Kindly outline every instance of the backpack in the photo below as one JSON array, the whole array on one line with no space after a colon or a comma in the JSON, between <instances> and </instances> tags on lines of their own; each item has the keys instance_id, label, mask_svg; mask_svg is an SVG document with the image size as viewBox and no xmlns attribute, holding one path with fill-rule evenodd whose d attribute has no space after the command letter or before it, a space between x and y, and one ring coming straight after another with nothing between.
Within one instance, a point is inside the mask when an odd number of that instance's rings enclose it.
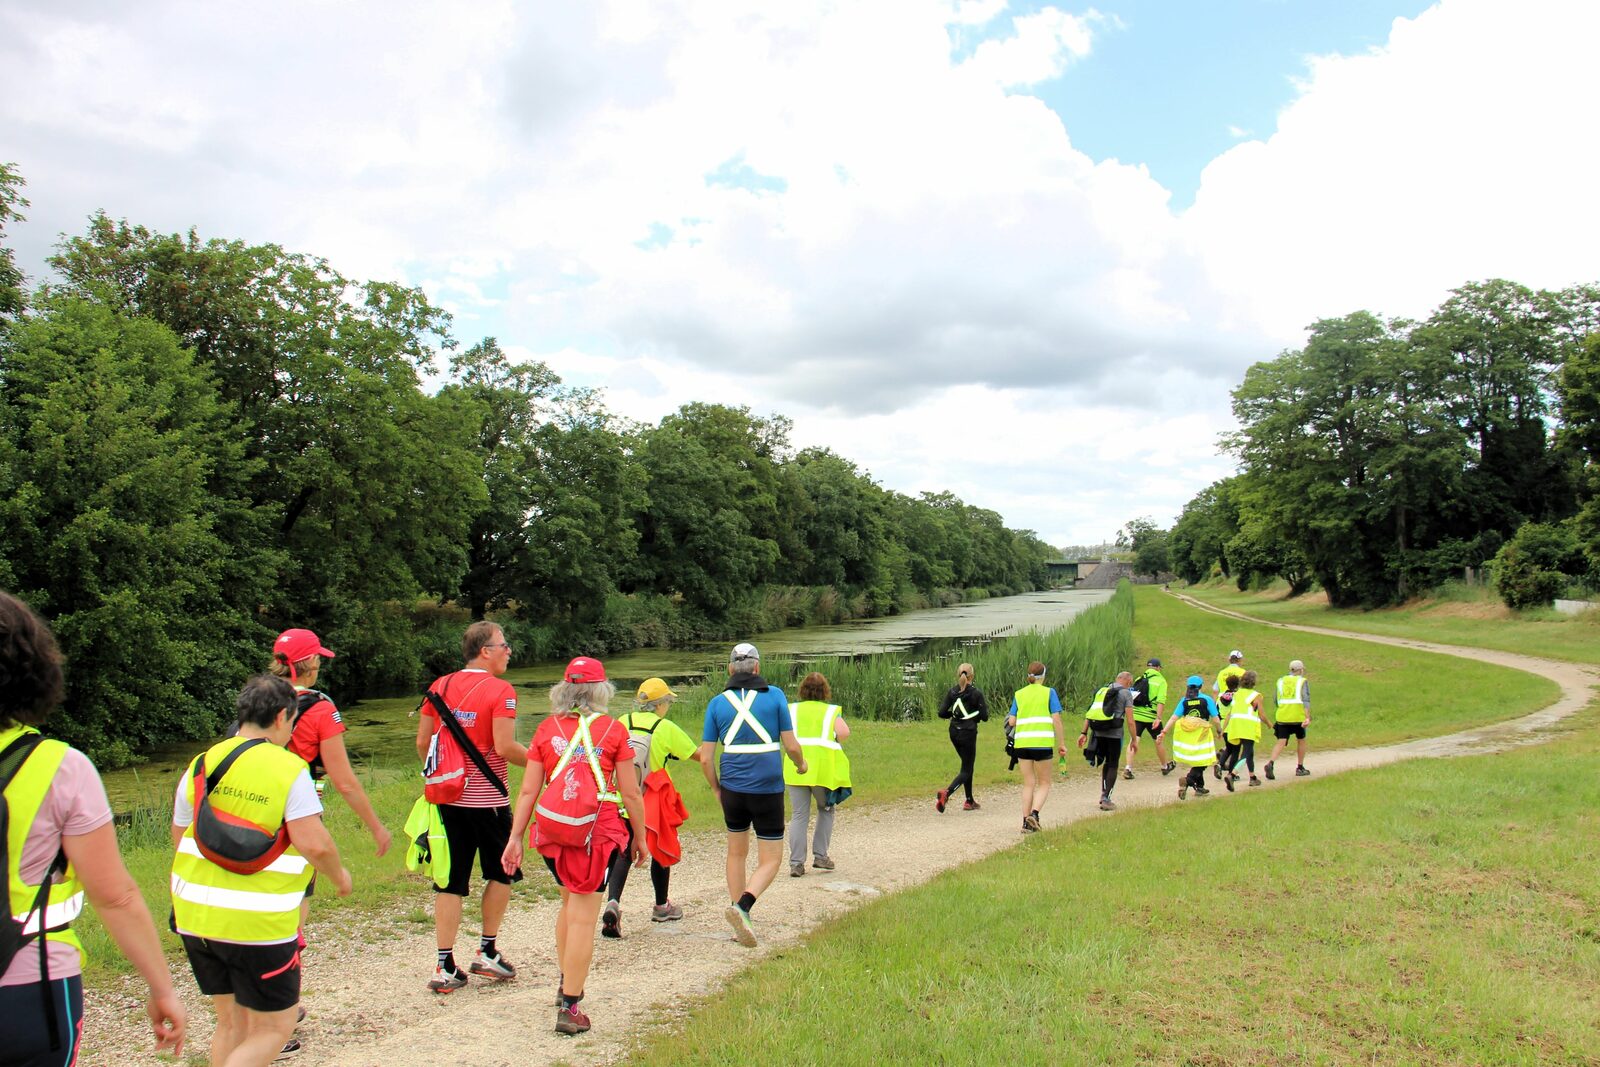
<instances>
[{"instance_id":1,"label":"backpack","mask_svg":"<svg viewBox=\"0 0 1600 1067\"><path fill-rule=\"evenodd\" d=\"M590 848L593 833L603 802L619 800L615 792L608 791L589 726L599 715L580 716L578 727L567 741L567 747L553 769L536 803L530 844L536 849L542 845ZM587 767L577 766L574 759L581 746ZM617 722L613 719L599 742L604 742Z\"/></svg>"},{"instance_id":2,"label":"backpack","mask_svg":"<svg viewBox=\"0 0 1600 1067\"><path fill-rule=\"evenodd\" d=\"M323 692L313 689L298 691L295 709L290 723L292 736L304 714L317 704L330 698ZM313 780L326 776L319 751L308 764ZM237 737L240 725L237 720L226 731L225 738Z\"/></svg>"},{"instance_id":3,"label":"backpack","mask_svg":"<svg viewBox=\"0 0 1600 1067\"><path fill-rule=\"evenodd\" d=\"M1181 708L1183 715L1197 715L1203 719L1210 719L1211 713L1206 701L1202 697L1196 696L1194 697L1187 697L1182 701Z\"/></svg>"},{"instance_id":4,"label":"backpack","mask_svg":"<svg viewBox=\"0 0 1600 1067\"><path fill-rule=\"evenodd\" d=\"M469 757L479 773L505 797L509 796L507 786L489 767L485 758L465 734L453 711L438 693L430 690L425 694L425 701L432 704L440 722L440 728L433 733L423 767L424 799L431 804L455 804L465 792Z\"/></svg>"},{"instance_id":5,"label":"backpack","mask_svg":"<svg viewBox=\"0 0 1600 1067\"><path fill-rule=\"evenodd\" d=\"M1148 708L1152 706L1149 698L1150 680L1147 673L1134 680L1131 689L1134 695L1132 705L1137 708Z\"/></svg>"},{"instance_id":6,"label":"backpack","mask_svg":"<svg viewBox=\"0 0 1600 1067\"><path fill-rule=\"evenodd\" d=\"M59 852L45 873L31 906L21 922L9 914L0 919L0 973L4 972L28 941L37 939L39 949L40 986L47 991L43 999L52 1051L62 1048L61 1028L54 996L49 993L50 977L47 929L24 935L28 919L37 914L42 929L55 872L66 870L67 862L64 852ZM8 874L12 870L9 852L9 803L4 799L3 789L9 786L33 752L45 739L39 732L28 732L14 740L0 755L0 860L4 860Z\"/></svg>"},{"instance_id":7,"label":"backpack","mask_svg":"<svg viewBox=\"0 0 1600 1067\"><path fill-rule=\"evenodd\" d=\"M1113 684L1107 688L1106 694L1102 702L1102 713L1115 722L1121 722L1120 699L1120 694L1126 688Z\"/></svg>"},{"instance_id":8,"label":"backpack","mask_svg":"<svg viewBox=\"0 0 1600 1067\"><path fill-rule=\"evenodd\" d=\"M624 725L628 728L630 735L629 745L632 750L632 762L641 785L649 772L649 757L654 733L663 720L659 717L648 729L637 725L633 721L634 716L631 712L624 721Z\"/></svg>"},{"instance_id":9,"label":"backpack","mask_svg":"<svg viewBox=\"0 0 1600 1067\"><path fill-rule=\"evenodd\" d=\"M194 803L193 836L199 851L204 858L230 872L247 875L261 871L282 855L290 845L286 821L272 831L241 816L218 810L210 804L209 797L236 760L247 750L268 742L261 738L253 738L236 747L208 775L203 754L195 760L192 780Z\"/></svg>"}]
</instances>

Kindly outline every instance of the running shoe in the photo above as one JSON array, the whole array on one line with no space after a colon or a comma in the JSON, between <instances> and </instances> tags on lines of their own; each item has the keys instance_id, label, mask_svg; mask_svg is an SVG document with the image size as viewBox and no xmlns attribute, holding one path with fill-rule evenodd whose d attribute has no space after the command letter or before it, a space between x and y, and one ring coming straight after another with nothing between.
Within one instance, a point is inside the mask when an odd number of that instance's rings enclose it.
<instances>
[{"instance_id":1,"label":"running shoe","mask_svg":"<svg viewBox=\"0 0 1600 1067\"><path fill-rule=\"evenodd\" d=\"M305 1020L307 1016L307 1009L302 1005L298 1005L297 1008L296 1023L297 1025Z\"/></svg>"},{"instance_id":2,"label":"running shoe","mask_svg":"<svg viewBox=\"0 0 1600 1067\"><path fill-rule=\"evenodd\" d=\"M298 1053L302 1050L302 1046L298 1039L291 1038L282 1047L280 1052L273 1058L280 1059L291 1056Z\"/></svg>"},{"instance_id":3,"label":"running shoe","mask_svg":"<svg viewBox=\"0 0 1600 1067\"><path fill-rule=\"evenodd\" d=\"M1111 801L1109 797L1102 797L1099 803L1100 810L1106 811L1115 810L1116 806L1113 801Z\"/></svg>"},{"instance_id":4,"label":"running shoe","mask_svg":"<svg viewBox=\"0 0 1600 1067\"><path fill-rule=\"evenodd\" d=\"M1130 780L1134 779L1134 773L1131 769L1131 767L1125 767L1122 772L1122 777L1126 780Z\"/></svg>"},{"instance_id":5,"label":"running shoe","mask_svg":"<svg viewBox=\"0 0 1600 1067\"><path fill-rule=\"evenodd\" d=\"M1195 794L1198 796L1206 796L1210 795L1211 790L1204 787L1195 787Z\"/></svg>"},{"instance_id":6,"label":"running shoe","mask_svg":"<svg viewBox=\"0 0 1600 1067\"><path fill-rule=\"evenodd\" d=\"M1270 760L1264 767L1265 776L1269 780L1275 780L1274 767L1274 763Z\"/></svg>"},{"instance_id":7,"label":"running shoe","mask_svg":"<svg viewBox=\"0 0 1600 1067\"><path fill-rule=\"evenodd\" d=\"M981 806L976 800L967 800L963 806L963 810L970 811L980 810Z\"/></svg>"},{"instance_id":8,"label":"running shoe","mask_svg":"<svg viewBox=\"0 0 1600 1067\"><path fill-rule=\"evenodd\" d=\"M1180 800L1186 799L1188 787L1185 781L1178 788L1178 796Z\"/></svg>"},{"instance_id":9,"label":"running shoe","mask_svg":"<svg viewBox=\"0 0 1600 1067\"><path fill-rule=\"evenodd\" d=\"M616 900L607 900L603 910L601 920L601 933L603 937L614 939L622 938L621 925L620 902Z\"/></svg>"},{"instance_id":10,"label":"running shoe","mask_svg":"<svg viewBox=\"0 0 1600 1067\"><path fill-rule=\"evenodd\" d=\"M1297 776L1308 776L1312 773L1302 765L1297 767L1295 774Z\"/></svg>"},{"instance_id":11,"label":"running shoe","mask_svg":"<svg viewBox=\"0 0 1600 1067\"><path fill-rule=\"evenodd\" d=\"M681 920L684 913L680 907L669 901L665 904L652 906L651 918L652 922L664 922Z\"/></svg>"},{"instance_id":12,"label":"running shoe","mask_svg":"<svg viewBox=\"0 0 1600 1067\"><path fill-rule=\"evenodd\" d=\"M564 1006L558 1009L555 1027L557 1033L570 1036L579 1034L589 1031L591 1027L590 1021L586 1014L581 1011L579 1005L575 1004L569 1007Z\"/></svg>"},{"instance_id":13,"label":"running shoe","mask_svg":"<svg viewBox=\"0 0 1600 1067\"><path fill-rule=\"evenodd\" d=\"M1176 767L1175 761L1169 761L1162 767L1161 774L1165 776L1169 775Z\"/></svg>"},{"instance_id":14,"label":"running shoe","mask_svg":"<svg viewBox=\"0 0 1600 1067\"><path fill-rule=\"evenodd\" d=\"M836 866L829 856L824 855L820 856L814 856L812 866L817 869L830 871L835 869Z\"/></svg>"},{"instance_id":15,"label":"running shoe","mask_svg":"<svg viewBox=\"0 0 1600 1067\"><path fill-rule=\"evenodd\" d=\"M1027 832L1036 832L1040 830L1041 826L1039 819L1031 813L1023 817L1023 829Z\"/></svg>"},{"instance_id":16,"label":"running shoe","mask_svg":"<svg viewBox=\"0 0 1600 1067\"><path fill-rule=\"evenodd\" d=\"M471 974L499 979L512 979L516 977L516 968L500 954L486 955L480 951L476 955L469 969Z\"/></svg>"},{"instance_id":17,"label":"running shoe","mask_svg":"<svg viewBox=\"0 0 1600 1067\"><path fill-rule=\"evenodd\" d=\"M940 813L944 812L946 808L948 798L949 790L942 788L936 792L936 811Z\"/></svg>"},{"instance_id":18,"label":"running shoe","mask_svg":"<svg viewBox=\"0 0 1600 1067\"><path fill-rule=\"evenodd\" d=\"M1224 776L1223 780L1228 792L1234 792L1237 776L1233 774L1229 774Z\"/></svg>"},{"instance_id":19,"label":"running shoe","mask_svg":"<svg viewBox=\"0 0 1600 1067\"><path fill-rule=\"evenodd\" d=\"M436 965L434 978L428 984L428 989L437 994L448 994L467 985L468 981L467 974L459 970L452 973L443 972L442 968Z\"/></svg>"},{"instance_id":20,"label":"running shoe","mask_svg":"<svg viewBox=\"0 0 1600 1067\"><path fill-rule=\"evenodd\" d=\"M741 945L751 948L756 947L757 939L748 913L735 904L731 904L725 911L725 918L733 929L735 938Z\"/></svg>"},{"instance_id":21,"label":"running shoe","mask_svg":"<svg viewBox=\"0 0 1600 1067\"><path fill-rule=\"evenodd\" d=\"M791 877L802 877L805 873L805 865L802 861L801 863L791 863L789 872Z\"/></svg>"},{"instance_id":22,"label":"running shoe","mask_svg":"<svg viewBox=\"0 0 1600 1067\"><path fill-rule=\"evenodd\" d=\"M1252 787L1258 787L1262 785L1261 779L1254 775L1251 775L1249 779L1249 785Z\"/></svg>"}]
</instances>

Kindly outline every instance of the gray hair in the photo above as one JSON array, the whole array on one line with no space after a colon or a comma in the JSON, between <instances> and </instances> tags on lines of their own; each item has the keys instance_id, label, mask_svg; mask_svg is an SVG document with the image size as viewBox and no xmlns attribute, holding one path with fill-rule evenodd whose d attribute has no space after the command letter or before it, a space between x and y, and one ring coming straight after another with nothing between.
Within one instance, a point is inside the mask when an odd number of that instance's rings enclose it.
<instances>
[{"instance_id":1,"label":"gray hair","mask_svg":"<svg viewBox=\"0 0 1600 1067\"><path fill-rule=\"evenodd\" d=\"M550 692L550 703L553 713L562 714L581 708L593 712L605 712L616 692L615 685L608 681L581 683L562 681L552 686Z\"/></svg>"},{"instance_id":2,"label":"gray hair","mask_svg":"<svg viewBox=\"0 0 1600 1067\"><path fill-rule=\"evenodd\" d=\"M759 658L746 657L731 661L729 665L731 673L737 674L744 673L754 674L759 670Z\"/></svg>"}]
</instances>

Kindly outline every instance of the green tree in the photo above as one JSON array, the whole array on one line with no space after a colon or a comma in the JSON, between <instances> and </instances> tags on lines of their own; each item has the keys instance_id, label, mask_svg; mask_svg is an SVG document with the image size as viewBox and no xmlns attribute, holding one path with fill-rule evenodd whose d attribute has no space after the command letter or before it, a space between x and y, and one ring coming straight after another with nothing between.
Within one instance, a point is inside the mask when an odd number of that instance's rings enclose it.
<instances>
[{"instance_id":1,"label":"green tree","mask_svg":"<svg viewBox=\"0 0 1600 1067\"><path fill-rule=\"evenodd\" d=\"M16 264L14 251L4 243L7 223L25 219L19 210L29 205L19 192L25 183L14 164L0 163L0 322L20 316L25 305L24 275Z\"/></svg>"},{"instance_id":2,"label":"green tree","mask_svg":"<svg viewBox=\"0 0 1600 1067\"><path fill-rule=\"evenodd\" d=\"M1576 456L1577 479L1582 505L1575 521L1577 535L1587 554L1591 574L1600 579L1600 333L1592 333L1572 349L1565 361L1560 374L1560 408L1563 425L1561 430L1562 444Z\"/></svg>"}]
</instances>

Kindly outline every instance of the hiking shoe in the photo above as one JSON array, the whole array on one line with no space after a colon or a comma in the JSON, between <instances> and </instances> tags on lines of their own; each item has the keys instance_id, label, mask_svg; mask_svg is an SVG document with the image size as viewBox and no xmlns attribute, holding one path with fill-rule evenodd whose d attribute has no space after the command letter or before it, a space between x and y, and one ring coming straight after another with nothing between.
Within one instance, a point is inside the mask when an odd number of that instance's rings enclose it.
<instances>
[{"instance_id":1,"label":"hiking shoe","mask_svg":"<svg viewBox=\"0 0 1600 1067\"><path fill-rule=\"evenodd\" d=\"M970 811L980 810L981 806L976 800L967 800L963 806L963 810Z\"/></svg>"},{"instance_id":2,"label":"hiking shoe","mask_svg":"<svg viewBox=\"0 0 1600 1067\"><path fill-rule=\"evenodd\" d=\"M1295 776L1308 776L1312 773L1302 765L1297 767L1295 772Z\"/></svg>"},{"instance_id":3,"label":"hiking shoe","mask_svg":"<svg viewBox=\"0 0 1600 1067\"><path fill-rule=\"evenodd\" d=\"M1195 787L1195 794L1198 796L1206 796L1210 795L1211 791L1210 789L1203 787Z\"/></svg>"},{"instance_id":4,"label":"hiking shoe","mask_svg":"<svg viewBox=\"0 0 1600 1067\"><path fill-rule=\"evenodd\" d=\"M1228 792L1234 792L1237 776L1232 774L1227 774L1223 779L1225 785Z\"/></svg>"},{"instance_id":5,"label":"hiking shoe","mask_svg":"<svg viewBox=\"0 0 1600 1067\"><path fill-rule=\"evenodd\" d=\"M1122 772L1122 777L1126 780L1130 780L1134 779L1134 773L1131 769L1131 767L1125 767Z\"/></svg>"},{"instance_id":6,"label":"hiking shoe","mask_svg":"<svg viewBox=\"0 0 1600 1067\"><path fill-rule=\"evenodd\" d=\"M302 1046L298 1039L291 1038L282 1047L280 1051L274 1058L279 1059L294 1055L302 1050Z\"/></svg>"},{"instance_id":7,"label":"hiking shoe","mask_svg":"<svg viewBox=\"0 0 1600 1067\"><path fill-rule=\"evenodd\" d=\"M469 969L471 974L499 979L512 979L516 977L516 971L513 965L500 954L489 956L484 954L480 951L475 957Z\"/></svg>"},{"instance_id":8,"label":"hiking shoe","mask_svg":"<svg viewBox=\"0 0 1600 1067\"><path fill-rule=\"evenodd\" d=\"M447 994L466 986L468 982L466 973L458 970L453 973L445 973L440 967L436 965L434 977L428 984L428 989L437 994Z\"/></svg>"},{"instance_id":9,"label":"hiking shoe","mask_svg":"<svg viewBox=\"0 0 1600 1067\"><path fill-rule=\"evenodd\" d=\"M574 1004L570 1007L563 1006L558 1011L555 1026L556 1033L572 1036L586 1032L591 1028L590 1021L586 1014L581 1011L578 1005Z\"/></svg>"},{"instance_id":10,"label":"hiking shoe","mask_svg":"<svg viewBox=\"0 0 1600 1067\"><path fill-rule=\"evenodd\" d=\"M801 863L791 863L789 872L791 877L802 877L805 873L805 865L802 861Z\"/></svg>"},{"instance_id":11,"label":"hiking shoe","mask_svg":"<svg viewBox=\"0 0 1600 1067\"><path fill-rule=\"evenodd\" d=\"M684 913L680 907L669 901L665 904L652 906L651 921L656 922L664 922L681 920Z\"/></svg>"},{"instance_id":12,"label":"hiking shoe","mask_svg":"<svg viewBox=\"0 0 1600 1067\"><path fill-rule=\"evenodd\" d=\"M307 1016L307 1009L302 1005L297 1005L296 1023L297 1025L305 1020Z\"/></svg>"},{"instance_id":13,"label":"hiking shoe","mask_svg":"<svg viewBox=\"0 0 1600 1067\"><path fill-rule=\"evenodd\" d=\"M1261 779L1252 774L1249 779L1249 785L1252 787L1258 787L1262 785Z\"/></svg>"},{"instance_id":14,"label":"hiking shoe","mask_svg":"<svg viewBox=\"0 0 1600 1067\"><path fill-rule=\"evenodd\" d=\"M1219 779L1221 778L1223 773L1221 764L1218 763L1213 765L1212 769L1214 778Z\"/></svg>"},{"instance_id":15,"label":"hiking shoe","mask_svg":"<svg viewBox=\"0 0 1600 1067\"><path fill-rule=\"evenodd\" d=\"M942 814L945 810L947 804L949 789L939 789L936 794L936 811Z\"/></svg>"},{"instance_id":16,"label":"hiking shoe","mask_svg":"<svg viewBox=\"0 0 1600 1067\"><path fill-rule=\"evenodd\" d=\"M1025 832L1036 832L1040 830L1041 826L1039 819L1031 813L1023 818L1023 828Z\"/></svg>"},{"instance_id":17,"label":"hiking shoe","mask_svg":"<svg viewBox=\"0 0 1600 1067\"><path fill-rule=\"evenodd\" d=\"M1188 788L1186 782L1178 786L1178 796L1180 800L1186 799Z\"/></svg>"},{"instance_id":18,"label":"hiking shoe","mask_svg":"<svg viewBox=\"0 0 1600 1067\"><path fill-rule=\"evenodd\" d=\"M1269 780L1275 780L1274 767L1274 763L1270 761L1264 767L1265 776Z\"/></svg>"},{"instance_id":19,"label":"hiking shoe","mask_svg":"<svg viewBox=\"0 0 1600 1067\"><path fill-rule=\"evenodd\" d=\"M1111 801L1109 797L1102 797L1099 803L1099 809L1105 811L1115 810L1116 806L1113 801Z\"/></svg>"},{"instance_id":20,"label":"hiking shoe","mask_svg":"<svg viewBox=\"0 0 1600 1067\"><path fill-rule=\"evenodd\" d=\"M601 920L601 933L603 937L619 940L622 936L621 927L620 902L616 900L607 900L603 910Z\"/></svg>"},{"instance_id":21,"label":"hiking shoe","mask_svg":"<svg viewBox=\"0 0 1600 1067\"><path fill-rule=\"evenodd\" d=\"M748 913L735 904L731 904L725 911L725 918L733 929L735 938L741 945L751 948L756 947L757 939Z\"/></svg>"},{"instance_id":22,"label":"hiking shoe","mask_svg":"<svg viewBox=\"0 0 1600 1067\"><path fill-rule=\"evenodd\" d=\"M824 855L822 856L814 856L812 866L817 869L830 871L835 869L836 866L829 856Z\"/></svg>"},{"instance_id":23,"label":"hiking shoe","mask_svg":"<svg viewBox=\"0 0 1600 1067\"><path fill-rule=\"evenodd\" d=\"M1176 767L1175 761L1168 761L1162 768L1160 773L1164 776L1169 775Z\"/></svg>"}]
</instances>

